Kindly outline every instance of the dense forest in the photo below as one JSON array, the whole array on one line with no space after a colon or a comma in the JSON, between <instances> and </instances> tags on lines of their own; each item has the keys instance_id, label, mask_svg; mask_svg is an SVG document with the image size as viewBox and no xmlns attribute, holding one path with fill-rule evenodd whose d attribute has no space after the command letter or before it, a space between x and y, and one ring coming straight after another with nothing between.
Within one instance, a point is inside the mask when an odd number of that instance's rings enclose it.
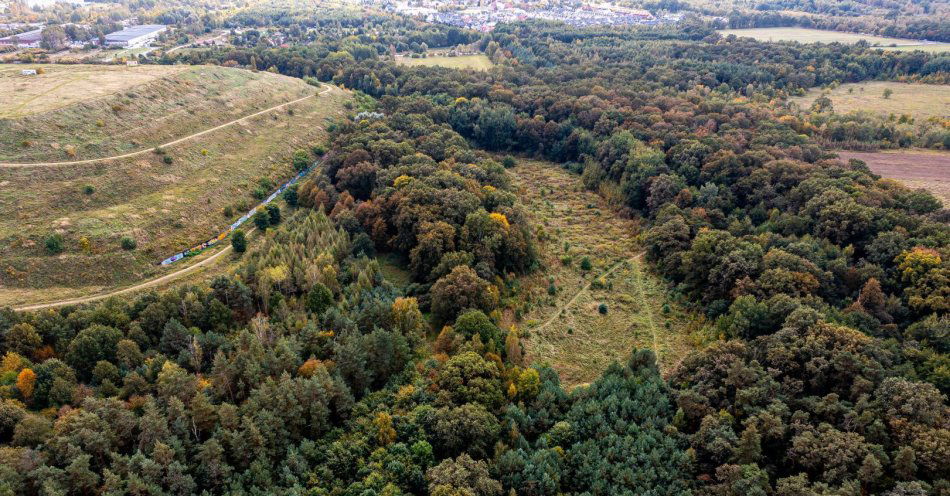
<instances>
[{"instance_id":1,"label":"dense forest","mask_svg":"<svg viewBox=\"0 0 950 496\"><path fill-rule=\"evenodd\" d=\"M862 46L774 44L719 37L700 22L673 29L575 29L548 23L505 24L477 41L497 66L486 72L397 66L386 58L390 45L428 42L416 33L448 33L448 28L399 23L390 33L377 18L370 32L316 38L306 45L281 48L259 45L166 56L162 61L237 65L330 82L358 91L352 115L334 125L320 171L284 195L291 210L241 261L237 272L198 286L39 312L0 312L3 357L0 366L0 490L15 494L620 495L921 495L950 493L950 339L950 230L947 212L932 195L881 180L858 161L843 163L824 147L829 126L786 106L786 97L819 85L871 79L946 79L950 60L922 53L885 53ZM604 195L625 215L643 218L645 255L681 300L714 321L715 342L661 375L652 352L637 349L591 384L566 392L551 368L526 362L519 327L499 328L499 311L517 299L517 278L540 267L533 232L506 174L521 154L545 158L577 173L583 185ZM374 255L391 252L406 259L413 282L403 290L387 282Z\"/></svg>"}]
</instances>

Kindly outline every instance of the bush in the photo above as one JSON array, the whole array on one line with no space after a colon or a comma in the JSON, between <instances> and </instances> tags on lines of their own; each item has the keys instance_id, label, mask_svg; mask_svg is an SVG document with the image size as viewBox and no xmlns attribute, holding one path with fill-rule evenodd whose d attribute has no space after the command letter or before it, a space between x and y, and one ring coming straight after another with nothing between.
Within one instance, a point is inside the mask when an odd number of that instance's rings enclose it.
<instances>
[{"instance_id":1,"label":"bush","mask_svg":"<svg viewBox=\"0 0 950 496\"><path fill-rule=\"evenodd\" d=\"M511 168L515 166L516 164L516 160L511 156L509 155L503 158L502 165L506 168Z\"/></svg>"},{"instance_id":2,"label":"bush","mask_svg":"<svg viewBox=\"0 0 950 496\"><path fill-rule=\"evenodd\" d=\"M133 250L137 247L137 243L132 237L126 236L121 239L121 245L124 250L129 251Z\"/></svg>"},{"instance_id":3,"label":"bush","mask_svg":"<svg viewBox=\"0 0 950 496\"><path fill-rule=\"evenodd\" d=\"M163 162L166 164L172 164L174 160L171 156L167 155L166 154L163 158Z\"/></svg>"},{"instance_id":4,"label":"bush","mask_svg":"<svg viewBox=\"0 0 950 496\"><path fill-rule=\"evenodd\" d=\"M298 150L293 153L292 162L295 170L300 171L304 170L309 167L311 158L306 150Z\"/></svg>"},{"instance_id":5,"label":"bush","mask_svg":"<svg viewBox=\"0 0 950 496\"><path fill-rule=\"evenodd\" d=\"M265 207L270 225L276 225L280 223L281 219L281 213L279 207L273 204L270 204Z\"/></svg>"},{"instance_id":6,"label":"bush","mask_svg":"<svg viewBox=\"0 0 950 496\"><path fill-rule=\"evenodd\" d=\"M327 148L322 145L316 145L312 147L312 150L313 154L319 157L322 156L326 153L326 149Z\"/></svg>"},{"instance_id":7,"label":"bush","mask_svg":"<svg viewBox=\"0 0 950 496\"><path fill-rule=\"evenodd\" d=\"M245 233L241 230L237 230L232 234L231 243L232 247L236 253L245 253L247 246L247 241Z\"/></svg>"},{"instance_id":8,"label":"bush","mask_svg":"<svg viewBox=\"0 0 950 496\"><path fill-rule=\"evenodd\" d=\"M296 184L284 190L283 197L288 206L295 208L298 206L298 190Z\"/></svg>"},{"instance_id":9,"label":"bush","mask_svg":"<svg viewBox=\"0 0 950 496\"><path fill-rule=\"evenodd\" d=\"M589 258L590 257L584 256L581 261L580 268L584 271L590 271L592 268L592 264Z\"/></svg>"},{"instance_id":10,"label":"bush","mask_svg":"<svg viewBox=\"0 0 950 496\"><path fill-rule=\"evenodd\" d=\"M65 240L63 236L57 232L46 237L45 242L45 246L47 253L52 254L58 254L63 252L65 248Z\"/></svg>"},{"instance_id":11,"label":"bush","mask_svg":"<svg viewBox=\"0 0 950 496\"><path fill-rule=\"evenodd\" d=\"M83 193L87 195L91 195L95 192L95 188L91 185L87 185L83 187Z\"/></svg>"},{"instance_id":12,"label":"bush","mask_svg":"<svg viewBox=\"0 0 950 496\"><path fill-rule=\"evenodd\" d=\"M254 224L259 230L264 231L270 226L270 217L268 213L264 210L260 210L253 216Z\"/></svg>"},{"instance_id":13,"label":"bush","mask_svg":"<svg viewBox=\"0 0 950 496\"><path fill-rule=\"evenodd\" d=\"M234 214L233 207L231 206L225 206L222 212L223 216L227 218L231 218Z\"/></svg>"},{"instance_id":14,"label":"bush","mask_svg":"<svg viewBox=\"0 0 950 496\"><path fill-rule=\"evenodd\" d=\"M607 314L608 310L608 308L606 304L602 303L598 306L598 312L603 315Z\"/></svg>"}]
</instances>

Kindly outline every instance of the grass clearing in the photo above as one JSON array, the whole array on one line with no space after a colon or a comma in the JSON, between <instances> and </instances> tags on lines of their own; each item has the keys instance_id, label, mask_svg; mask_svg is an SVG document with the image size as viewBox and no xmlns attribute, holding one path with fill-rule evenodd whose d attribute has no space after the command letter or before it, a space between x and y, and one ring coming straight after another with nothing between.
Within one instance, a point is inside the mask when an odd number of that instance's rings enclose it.
<instances>
[{"instance_id":1,"label":"grass clearing","mask_svg":"<svg viewBox=\"0 0 950 496\"><path fill-rule=\"evenodd\" d=\"M921 49L931 51L945 51L950 50L950 43L932 43L919 40L883 37L880 36L796 27L776 27L774 28L763 28L731 29L718 31L722 36L735 35L739 37L749 37L768 42L789 41L804 43L830 43L837 42L849 44L853 44L863 40L874 46L885 48L895 48L903 50Z\"/></svg>"},{"instance_id":2,"label":"grass clearing","mask_svg":"<svg viewBox=\"0 0 950 496\"><path fill-rule=\"evenodd\" d=\"M445 56L428 56L424 58L414 58L401 56L397 56L397 63L409 66L434 66L459 69L487 70L494 66L491 61L485 54L477 54L475 55Z\"/></svg>"},{"instance_id":3,"label":"grass clearing","mask_svg":"<svg viewBox=\"0 0 950 496\"><path fill-rule=\"evenodd\" d=\"M687 351L700 346L703 321L668 300L668 284L651 273L641 258L637 238L638 222L618 217L604 199L595 193L583 190L578 177L551 163L522 159L511 172L520 197L539 232L539 253L543 269L520 280L519 294L506 304L521 308L522 319L519 325L525 338L527 356L531 361L549 364L558 371L564 383L573 386L593 381L613 361L626 359L635 347L655 350L662 370L669 371ZM587 272L580 267L586 256L593 266ZM503 325L515 323L513 312L508 312ZM606 314L600 311L600 304L606 305ZM549 294L552 280L555 294Z\"/></svg>"},{"instance_id":4,"label":"grass clearing","mask_svg":"<svg viewBox=\"0 0 950 496\"><path fill-rule=\"evenodd\" d=\"M404 289L411 283L411 275L408 269L408 261L403 259L400 254L389 252L391 253L381 253L376 256L385 279L397 287Z\"/></svg>"},{"instance_id":5,"label":"grass clearing","mask_svg":"<svg viewBox=\"0 0 950 496\"><path fill-rule=\"evenodd\" d=\"M836 112L843 113L854 111L866 111L888 115L893 114L898 115L907 114L913 117L925 119L931 117L946 118L950 117L950 85L920 84L893 82L872 81L868 82L843 84L832 90L814 88L801 97L790 99L804 109L808 109L818 97L827 92ZM886 99L884 94L888 89L891 93Z\"/></svg>"},{"instance_id":6,"label":"grass clearing","mask_svg":"<svg viewBox=\"0 0 950 496\"><path fill-rule=\"evenodd\" d=\"M162 258L214 236L259 201L251 195L264 177L272 182L268 192L294 173L290 157L294 151L324 140L326 124L344 113L343 104L350 96L337 88L328 93L238 123L172 146L162 155L151 153L113 161L70 166L11 168L0 169L0 305L34 303L104 291L173 272L192 260L165 267L156 265ZM271 106L298 90L319 91L298 80L280 77L290 86L276 93L277 101L267 102L264 94L249 100L237 90L225 104L241 115L252 113L242 102ZM57 232L65 238L65 251L58 255L48 255L44 245L45 237ZM136 250L122 250L121 237L132 236L137 242ZM220 120L221 116L194 115L196 120ZM259 92L267 88L253 85L249 91ZM163 129L163 134L180 134L177 130ZM155 106L167 105L167 101L157 100ZM229 217L223 214L225 206L231 209Z\"/></svg>"}]
</instances>

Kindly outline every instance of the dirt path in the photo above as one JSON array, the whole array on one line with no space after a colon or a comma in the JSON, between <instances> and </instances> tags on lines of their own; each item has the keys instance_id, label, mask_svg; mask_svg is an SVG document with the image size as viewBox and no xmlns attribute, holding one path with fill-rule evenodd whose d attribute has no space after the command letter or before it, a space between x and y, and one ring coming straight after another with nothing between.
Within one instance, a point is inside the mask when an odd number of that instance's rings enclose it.
<instances>
[{"instance_id":1,"label":"dirt path","mask_svg":"<svg viewBox=\"0 0 950 496\"><path fill-rule=\"evenodd\" d=\"M52 302L22 306L13 309L16 311L27 311L71 305L75 305L93 302L124 294L138 291L162 284L173 280L190 273L202 267L210 265L224 255L232 250L231 245L227 245L225 248L205 259L195 264L165 275L128 287L100 294Z\"/></svg>"},{"instance_id":2,"label":"dirt path","mask_svg":"<svg viewBox=\"0 0 950 496\"><path fill-rule=\"evenodd\" d=\"M594 277L576 292L573 297L562 306L557 308L552 316L546 321L534 329L537 331L543 330L548 326L562 316L563 312L570 308L583 293L589 290L593 281L598 278ZM622 266L627 263L631 263L635 262L642 257L642 253L630 258L619 261L598 277L604 278L605 278ZM654 336L655 338L655 329Z\"/></svg>"},{"instance_id":3,"label":"dirt path","mask_svg":"<svg viewBox=\"0 0 950 496\"><path fill-rule=\"evenodd\" d=\"M0 168L56 167L54 166L79 165L88 164L122 159L136 156L151 152L156 148L164 148L172 146L224 128L257 116L274 111L299 102L315 97L320 96L332 90L333 86L325 85L325 89L317 93L281 104L237 119L163 144L129 153L107 157L74 161L56 162L12 163L6 163L0 162Z\"/></svg>"},{"instance_id":4,"label":"dirt path","mask_svg":"<svg viewBox=\"0 0 950 496\"><path fill-rule=\"evenodd\" d=\"M645 303L648 299L643 283L642 270L636 263L634 266L635 279L635 283L643 308L643 313L645 316L652 334L652 339L653 343L652 347L657 361L661 363L661 351L658 342L658 334L652 309Z\"/></svg>"}]
</instances>

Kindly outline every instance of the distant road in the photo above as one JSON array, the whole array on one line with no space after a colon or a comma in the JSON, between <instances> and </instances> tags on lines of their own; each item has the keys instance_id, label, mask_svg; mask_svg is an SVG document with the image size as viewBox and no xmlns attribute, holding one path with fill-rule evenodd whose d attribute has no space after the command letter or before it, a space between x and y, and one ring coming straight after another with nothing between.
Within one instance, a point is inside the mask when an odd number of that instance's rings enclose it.
<instances>
[{"instance_id":1,"label":"distant road","mask_svg":"<svg viewBox=\"0 0 950 496\"><path fill-rule=\"evenodd\" d=\"M88 164L122 159L137 156L151 152L156 148L163 148L172 146L221 129L257 116L321 95L331 91L332 87L328 85L324 85L325 89L315 94L284 103L237 119L163 144L129 153L107 157L74 161L54 162L8 163L0 162L0 168L14 168L47 167Z\"/></svg>"}]
</instances>

